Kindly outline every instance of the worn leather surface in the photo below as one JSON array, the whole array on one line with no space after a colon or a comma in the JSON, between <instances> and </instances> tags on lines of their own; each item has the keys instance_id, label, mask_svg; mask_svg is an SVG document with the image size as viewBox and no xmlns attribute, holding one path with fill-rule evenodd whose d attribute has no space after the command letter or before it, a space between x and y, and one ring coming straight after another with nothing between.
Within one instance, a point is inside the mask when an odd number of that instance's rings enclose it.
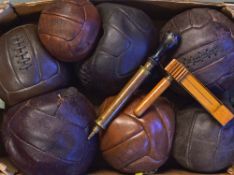
<instances>
[{"instance_id":1,"label":"worn leather surface","mask_svg":"<svg viewBox=\"0 0 234 175\"><path fill-rule=\"evenodd\" d=\"M69 77L65 65L53 59L43 47L40 42L37 35L37 26L30 24L28 25L24 25L16 28L3 35L0 39L0 97L5 101L7 105L13 105L17 103L32 97L55 89L66 85L68 81Z\"/></svg>"},{"instance_id":2,"label":"worn leather surface","mask_svg":"<svg viewBox=\"0 0 234 175\"><path fill-rule=\"evenodd\" d=\"M79 61L85 58L92 50L97 39L100 30L101 24L101 20L98 12L95 6L88 0L58 0L53 3L45 8L42 12L39 22L39 35L41 40L44 45L52 55L59 59L63 61Z\"/></svg>"},{"instance_id":3,"label":"worn leather surface","mask_svg":"<svg viewBox=\"0 0 234 175\"><path fill-rule=\"evenodd\" d=\"M121 175L123 174L114 171L108 170L99 170L101 171L89 172L88 175Z\"/></svg>"},{"instance_id":4,"label":"worn leather surface","mask_svg":"<svg viewBox=\"0 0 234 175\"><path fill-rule=\"evenodd\" d=\"M224 127L223 127L209 114L201 107L196 107L192 106L178 112L176 116L176 130L175 139L173 147L173 155L179 164L188 169L199 172L206 173L213 173L220 170L226 168L232 164L234 160L234 121L232 121Z\"/></svg>"},{"instance_id":5,"label":"worn leather surface","mask_svg":"<svg viewBox=\"0 0 234 175\"><path fill-rule=\"evenodd\" d=\"M187 68L214 92L218 95L231 88L234 80L234 58L234 25L232 21L222 13L216 10L205 8L197 8L188 10L176 16L169 21L164 27L161 32L161 35L167 31L173 31L177 32L181 34L182 40L181 44L173 56L185 64Z\"/></svg>"},{"instance_id":6,"label":"worn leather surface","mask_svg":"<svg viewBox=\"0 0 234 175\"><path fill-rule=\"evenodd\" d=\"M141 10L132 7L121 5L108 3L104 3L97 6L102 18L103 35L98 43L97 47L91 57L87 60L84 63L81 67L77 66L78 76L83 86L92 90L96 90L104 94L112 95L119 91L128 79L132 76L135 71L146 59L151 48L157 44L157 39L158 39L156 30L150 18Z\"/></svg>"},{"instance_id":7,"label":"worn leather surface","mask_svg":"<svg viewBox=\"0 0 234 175\"><path fill-rule=\"evenodd\" d=\"M25 102L19 104L9 109L5 114L3 127L5 147L12 162L26 175L83 175L92 162L97 148L97 138L93 138L90 142L87 138L90 131L90 124L95 120L95 113L93 108L87 99L74 88L68 88L33 98Z\"/></svg>"},{"instance_id":8,"label":"worn leather surface","mask_svg":"<svg viewBox=\"0 0 234 175\"><path fill-rule=\"evenodd\" d=\"M127 173L146 172L156 171L159 167L163 165L168 158L170 152L175 129L175 125L174 112L172 107L168 101L163 98L159 98L155 104L139 118L137 118L133 115L133 111L134 107L138 104L141 98L138 97L134 100L114 119L105 132L101 135L100 140L100 146L103 156L110 165L119 171ZM102 110L106 108L112 99L108 99L103 103Z\"/></svg>"}]
</instances>

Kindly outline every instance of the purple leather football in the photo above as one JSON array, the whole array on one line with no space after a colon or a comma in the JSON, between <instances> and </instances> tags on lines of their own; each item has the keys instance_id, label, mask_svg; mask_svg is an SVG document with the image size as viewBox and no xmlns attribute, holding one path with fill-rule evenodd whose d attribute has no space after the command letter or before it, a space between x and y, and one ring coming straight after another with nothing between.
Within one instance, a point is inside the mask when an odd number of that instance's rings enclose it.
<instances>
[{"instance_id":1,"label":"purple leather football","mask_svg":"<svg viewBox=\"0 0 234 175\"><path fill-rule=\"evenodd\" d=\"M95 155L97 148L97 138L90 140L87 139L90 130L91 124L94 120L96 116L93 108L89 101L75 88L70 88L66 89L63 89L30 99L11 108L6 112L4 117L3 132L5 147L10 158L16 167L26 175L83 175L87 170L91 164Z\"/></svg>"}]
</instances>

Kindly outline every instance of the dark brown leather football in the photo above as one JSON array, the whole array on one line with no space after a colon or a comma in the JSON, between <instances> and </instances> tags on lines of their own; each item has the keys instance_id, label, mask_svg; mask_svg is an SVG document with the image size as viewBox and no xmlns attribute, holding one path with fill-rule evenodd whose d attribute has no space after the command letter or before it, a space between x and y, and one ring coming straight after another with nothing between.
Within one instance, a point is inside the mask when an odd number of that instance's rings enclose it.
<instances>
[{"instance_id":1,"label":"dark brown leather football","mask_svg":"<svg viewBox=\"0 0 234 175\"><path fill-rule=\"evenodd\" d=\"M58 88L63 87L67 84L69 77L65 65L64 65L51 57L41 44L38 38L37 33L37 29L36 25L28 24L16 28L3 35L0 39L0 97L5 101L7 105L13 105L17 103L32 97Z\"/></svg>"},{"instance_id":2,"label":"dark brown leather football","mask_svg":"<svg viewBox=\"0 0 234 175\"><path fill-rule=\"evenodd\" d=\"M178 32L181 36L182 40L180 45L173 56L185 64L188 69L217 95L221 94L225 91L229 89L233 86L234 77L234 73L233 69L234 65L234 23L226 16L222 13L218 11L213 9L203 8L193 8L195 9L188 10L172 18L164 27L161 32L161 37L166 31L171 31Z\"/></svg>"},{"instance_id":3,"label":"dark brown leather football","mask_svg":"<svg viewBox=\"0 0 234 175\"><path fill-rule=\"evenodd\" d=\"M102 18L103 35L98 43L98 45L93 54L88 60L86 60L82 66L77 66L77 73L82 85L87 88L100 92L106 95L113 95L118 92L128 79L132 76L135 71L146 58L151 48L157 44L158 39L156 30L150 18L141 10L132 7L121 5L108 3L104 3L97 6Z\"/></svg>"},{"instance_id":4,"label":"dark brown leather football","mask_svg":"<svg viewBox=\"0 0 234 175\"><path fill-rule=\"evenodd\" d=\"M138 97L133 100L111 123L105 132L101 135L100 140L101 146L100 146L103 156L108 163L113 167L118 170L125 173L130 173L143 172L147 173L153 171L157 171L157 169L165 163L168 158L171 148L173 138L174 134L175 125L174 112L173 108L167 100L163 98L159 98L155 104L151 107L139 118L133 115L133 109L139 102L142 98ZM107 99L103 104L101 108L105 109L108 105L112 99Z\"/></svg>"},{"instance_id":5,"label":"dark brown leather football","mask_svg":"<svg viewBox=\"0 0 234 175\"><path fill-rule=\"evenodd\" d=\"M94 120L96 116L93 108L89 101L80 93L74 88L70 88L66 89L60 90L36 97L22 103L16 105L8 110L5 114L3 127L5 147L11 160L18 169L26 175L84 175L94 158L97 147L97 137L91 140L87 139L90 129L90 125Z\"/></svg>"},{"instance_id":6,"label":"dark brown leather football","mask_svg":"<svg viewBox=\"0 0 234 175\"><path fill-rule=\"evenodd\" d=\"M176 118L176 129L175 140L173 146L173 155L174 157L180 165L190 170L203 173L214 173L225 168L232 165L234 161L234 120L229 123L224 127L223 127L207 112L201 107L191 106L178 112Z\"/></svg>"},{"instance_id":7,"label":"dark brown leather football","mask_svg":"<svg viewBox=\"0 0 234 175\"><path fill-rule=\"evenodd\" d=\"M101 24L101 20L98 12L95 6L88 0L56 0L56 1L47 6L42 12L39 22L39 35L41 40L44 45L52 55L59 59L63 61L79 61L83 59L91 52L94 47L95 41L97 40L98 34L100 30Z\"/></svg>"}]
</instances>

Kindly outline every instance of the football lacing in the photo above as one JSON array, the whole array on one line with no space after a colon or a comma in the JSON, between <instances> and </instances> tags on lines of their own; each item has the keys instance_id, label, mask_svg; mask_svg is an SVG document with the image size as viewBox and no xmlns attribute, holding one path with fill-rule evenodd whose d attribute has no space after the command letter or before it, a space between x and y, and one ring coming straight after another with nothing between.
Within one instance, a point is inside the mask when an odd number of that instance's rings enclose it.
<instances>
[{"instance_id":1,"label":"football lacing","mask_svg":"<svg viewBox=\"0 0 234 175\"><path fill-rule=\"evenodd\" d=\"M17 35L13 38L12 43L16 46L12 48L14 48L14 56L17 61L17 65L18 64L20 65L19 70L27 70L32 66L30 54L29 55L27 44L25 41L24 37L20 35Z\"/></svg>"}]
</instances>

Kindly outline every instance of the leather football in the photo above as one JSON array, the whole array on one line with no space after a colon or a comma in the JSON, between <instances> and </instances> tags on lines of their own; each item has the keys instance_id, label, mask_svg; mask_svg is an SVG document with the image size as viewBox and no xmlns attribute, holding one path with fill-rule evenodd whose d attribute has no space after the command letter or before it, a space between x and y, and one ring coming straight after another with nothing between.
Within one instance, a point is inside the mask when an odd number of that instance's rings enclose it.
<instances>
[{"instance_id":1,"label":"leather football","mask_svg":"<svg viewBox=\"0 0 234 175\"><path fill-rule=\"evenodd\" d=\"M103 29L103 34L92 56L84 62L82 66L77 66L77 73L81 83L86 88L100 92L105 95L113 95L121 89L121 88L132 75L144 60L146 60L148 54L152 47L156 44L158 39L156 34L156 30L150 18L141 10L132 7L121 5L108 3L104 3L97 6L103 21L102 25Z\"/></svg>"},{"instance_id":2,"label":"leather football","mask_svg":"<svg viewBox=\"0 0 234 175\"><path fill-rule=\"evenodd\" d=\"M173 147L173 156L181 166L190 170L203 173L215 173L215 172L231 166L234 160L234 122L233 120L225 126L223 127L207 112L201 107L191 106L178 112L176 118L176 130L175 139Z\"/></svg>"},{"instance_id":3,"label":"leather football","mask_svg":"<svg viewBox=\"0 0 234 175\"><path fill-rule=\"evenodd\" d=\"M232 83L234 80L234 73L233 69L234 65L234 23L226 16L217 10L205 8L193 8L195 9L188 10L176 16L169 21L164 27L161 32L161 35L168 31L178 32L182 38L180 46L172 57L176 58L180 61L183 62L190 71L207 86L217 95L222 95L223 92L229 89L233 86Z\"/></svg>"},{"instance_id":4,"label":"leather football","mask_svg":"<svg viewBox=\"0 0 234 175\"><path fill-rule=\"evenodd\" d=\"M97 148L97 137L91 140L87 139L89 133L91 128L90 124L93 122L96 116L93 108L89 101L80 93L74 88L65 89L56 91L41 96L35 97L22 103L18 104L11 108L6 112L4 117L3 132L5 147L10 158L14 164L23 174L30 175L83 175L91 164L94 158Z\"/></svg>"},{"instance_id":5,"label":"leather football","mask_svg":"<svg viewBox=\"0 0 234 175\"><path fill-rule=\"evenodd\" d=\"M12 105L30 98L34 96L39 95L58 88L63 87L68 84L68 73L65 66L61 63L51 57L48 53L43 47L40 42L37 35L37 29L36 25L30 24L26 25L20 26L14 29L3 35L0 39L0 97L5 101L7 105Z\"/></svg>"},{"instance_id":6,"label":"leather football","mask_svg":"<svg viewBox=\"0 0 234 175\"><path fill-rule=\"evenodd\" d=\"M159 98L155 104L151 107L139 118L133 115L133 110L142 98L137 97L111 122L111 123L104 133L100 136L100 146L104 159L114 168L119 171L126 173L132 173L143 172L147 173L157 171L157 169L165 163L168 158L171 148L175 127L174 111L171 105L167 100L163 98ZM108 105L112 99L108 99L102 104L101 111L105 109Z\"/></svg>"},{"instance_id":7,"label":"leather football","mask_svg":"<svg viewBox=\"0 0 234 175\"><path fill-rule=\"evenodd\" d=\"M42 12L39 21L38 30L40 38L42 42L49 52L58 59L64 61L79 61L84 59L93 49L99 33L101 25L101 20L98 12L95 6L88 0L57 0L46 7Z\"/></svg>"}]
</instances>

